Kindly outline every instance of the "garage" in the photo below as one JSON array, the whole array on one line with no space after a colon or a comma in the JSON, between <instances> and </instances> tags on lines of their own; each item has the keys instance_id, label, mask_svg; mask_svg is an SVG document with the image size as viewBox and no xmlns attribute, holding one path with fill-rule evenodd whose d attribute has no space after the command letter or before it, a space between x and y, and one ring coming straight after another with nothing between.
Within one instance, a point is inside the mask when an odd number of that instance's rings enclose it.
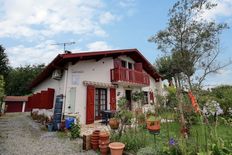
<instances>
[{"instance_id":1,"label":"garage","mask_svg":"<svg viewBox=\"0 0 232 155\"><path fill-rule=\"evenodd\" d=\"M4 108L6 112L23 112L30 111L30 110L27 106L28 96L6 96L3 101L4 101Z\"/></svg>"}]
</instances>

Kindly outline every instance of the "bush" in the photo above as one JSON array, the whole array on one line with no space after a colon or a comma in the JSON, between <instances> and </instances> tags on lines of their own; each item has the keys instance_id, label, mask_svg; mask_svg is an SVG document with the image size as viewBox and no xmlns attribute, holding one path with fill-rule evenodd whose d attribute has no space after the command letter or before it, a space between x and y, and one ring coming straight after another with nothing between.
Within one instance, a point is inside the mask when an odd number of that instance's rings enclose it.
<instances>
[{"instance_id":1,"label":"bush","mask_svg":"<svg viewBox=\"0 0 232 155\"><path fill-rule=\"evenodd\" d=\"M81 125L80 127L79 119L77 119L76 124L72 123L71 126L71 130L70 128L71 133L71 137L72 139L76 139L76 138L80 137Z\"/></svg>"}]
</instances>

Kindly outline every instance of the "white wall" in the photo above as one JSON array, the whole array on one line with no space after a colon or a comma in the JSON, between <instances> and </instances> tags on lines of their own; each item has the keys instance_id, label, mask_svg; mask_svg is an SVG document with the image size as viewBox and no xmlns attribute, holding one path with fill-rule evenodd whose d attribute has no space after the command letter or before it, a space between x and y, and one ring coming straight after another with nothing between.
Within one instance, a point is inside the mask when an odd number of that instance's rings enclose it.
<instances>
[{"instance_id":1,"label":"white wall","mask_svg":"<svg viewBox=\"0 0 232 155\"><path fill-rule=\"evenodd\" d=\"M111 82L110 75L110 69L114 68L113 63L113 59L111 58L104 58L98 61L94 60L80 61L74 65L70 65L68 72L67 96L66 101L67 101L65 105L65 114L68 114L70 111L68 107L70 103L69 102L69 93L71 88L76 88L76 97L75 112L79 113L81 123L85 123L86 121L86 98L87 96L86 87L83 83L83 81L92 81L97 82L110 83ZM109 89L107 89L107 93L108 103L107 107L110 108L109 101L110 101L109 96L110 96ZM76 79L76 83L72 83L73 79Z\"/></svg>"}]
</instances>

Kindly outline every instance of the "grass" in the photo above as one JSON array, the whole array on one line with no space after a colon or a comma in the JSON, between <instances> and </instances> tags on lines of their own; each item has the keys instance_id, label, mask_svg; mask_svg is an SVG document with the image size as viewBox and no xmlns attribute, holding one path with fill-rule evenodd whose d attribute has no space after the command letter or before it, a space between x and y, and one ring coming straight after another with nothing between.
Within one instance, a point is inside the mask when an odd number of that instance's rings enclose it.
<instances>
[{"instance_id":1,"label":"grass","mask_svg":"<svg viewBox=\"0 0 232 155\"><path fill-rule=\"evenodd\" d=\"M58 132L56 133L58 138L62 139L67 138L69 138L69 136L67 132Z\"/></svg>"},{"instance_id":2,"label":"grass","mask_svg":"<svg viewBox=\"0 0 232 155\"><path fill-rule=\"evenodd\" d=\"M232 132L231 127L225 125L221 125L217 126L216 130L217 130L218 137L216 137L214 130L214 126L197 125L193 125L191 128L189 137L186 139L181 138L180 127L179 123L175 122L170 122L172 123L162 123L161 126L160 134L154 137L154 136L147 131L147 129L143 129L141 128L136 130L134 129L129 129L125 135L124 133L120 139L116 136L118 135L113 135L112 138L116 141L120 141L126 144L126 150L132 153L136 153L140 148L143 148L149 146L156 147L160 149L167 149L169 146L169 142L170 138L174 138L175 140L183 150L186 149L184 153L184 154L188 154L190 152L196 152L208 150L210 146L209 144L215 143L220 139L224 141L226 145L231 145L232 143L231 136L232 138Z\"/></svg>"}]
</instances>

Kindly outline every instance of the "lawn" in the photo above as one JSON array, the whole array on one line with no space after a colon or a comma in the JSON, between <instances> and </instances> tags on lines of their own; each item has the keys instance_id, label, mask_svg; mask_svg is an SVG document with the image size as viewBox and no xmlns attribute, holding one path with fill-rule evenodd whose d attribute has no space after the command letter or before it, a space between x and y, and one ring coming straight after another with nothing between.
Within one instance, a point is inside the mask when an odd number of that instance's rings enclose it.
<instances>
[{"instance_id":1,"label":"lawn","mask_svg":"<svg viewBox=\"0 0 232 155\"><path fill-rule=\"evenodd\" d=\"M146 128L139 128L133 129L135 128L128 129L126 133L125 132L120 139L117 134L112 134L112 140L120 141L126 144L126 150L132 153L136 154L140 148L150 147L153 148L157 151L158 149L161 152L169 152L170 143L170 139L172 139L174 143L171 144L176 148L178 147L182 152L182 154L196 154L196 152L204 152L211 149L214 143L223 143L228 149L232 150L232 131L230 126L223 125L219 125L215 128L214 126L199 125L201 124L191 126L190 134L187 139L182 138L180 131L180 126L177 122L170 123L162 123L161 126L160 134L155 136L150 133Z\"/></svg>"}]
</instances>

